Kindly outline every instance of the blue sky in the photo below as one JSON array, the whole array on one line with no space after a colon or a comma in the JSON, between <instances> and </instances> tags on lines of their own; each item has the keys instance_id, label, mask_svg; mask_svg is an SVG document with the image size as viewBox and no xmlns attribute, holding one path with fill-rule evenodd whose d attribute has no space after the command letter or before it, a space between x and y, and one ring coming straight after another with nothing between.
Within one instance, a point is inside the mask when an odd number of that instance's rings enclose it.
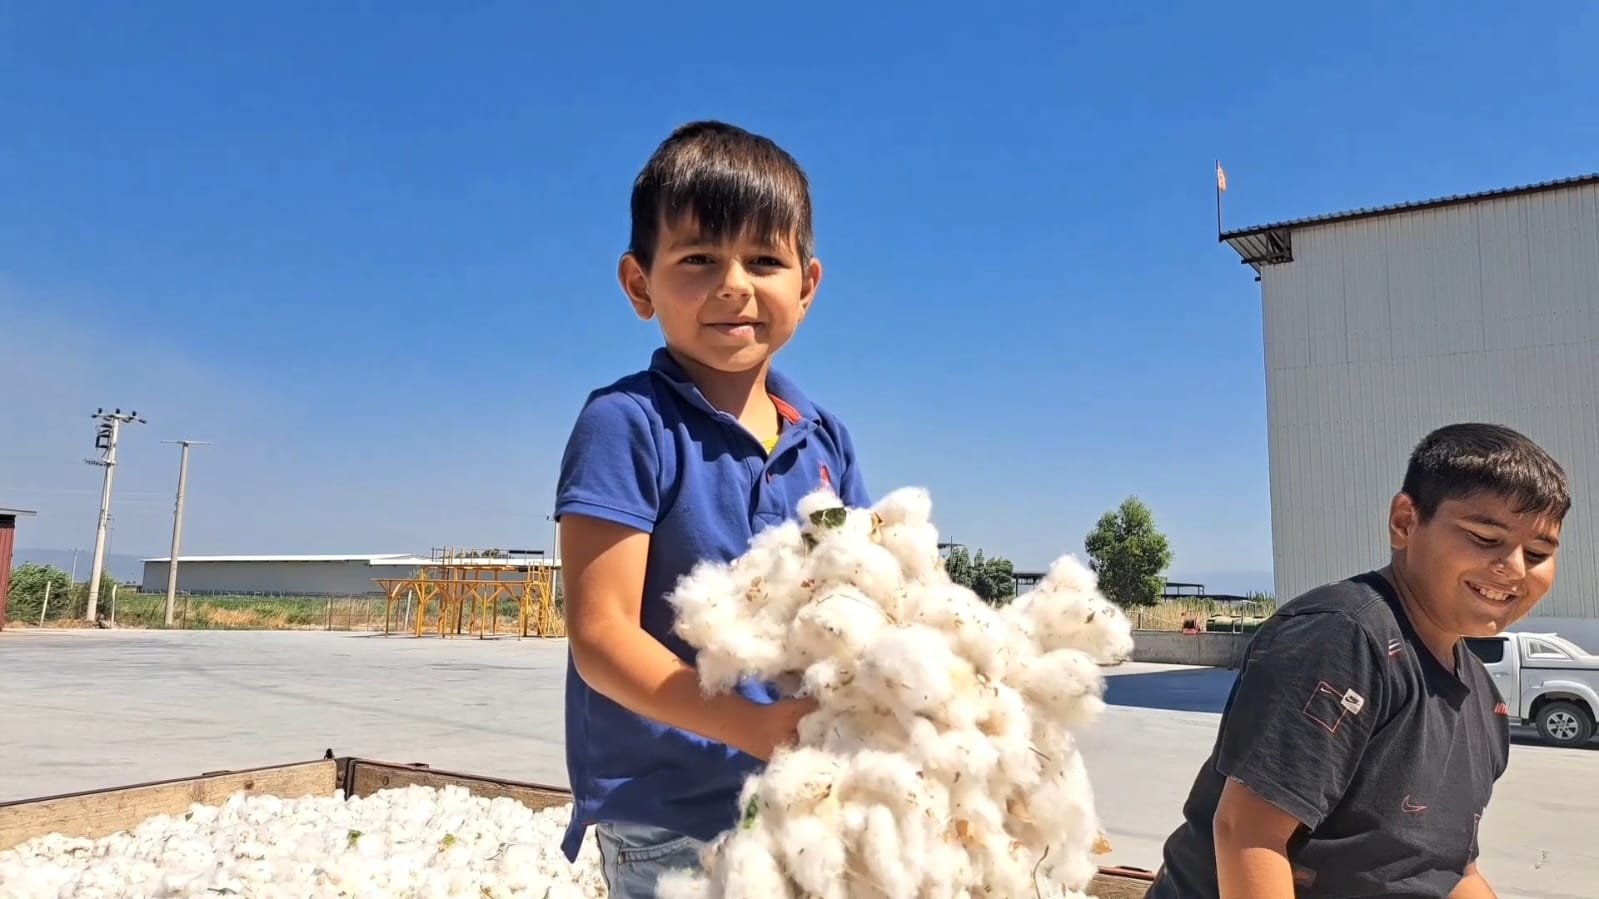
<instances>
[{"instance_id":1,"label":"blue sky","mask_svg":"<svg viewBox=\"0 0 1599 899\"><path fill-rule=\"evenodd\" d=\"M1175 546L1174 576L1208 578L1212 591L1269 586L1270 544L1259 296L1249 272L1215 237L1214 160L1226 166L1228 226L1544 180L1599 169L1599 16L1589 4L1346 3L1320 10L1042 3L978 7L937 1L917 4L662 5L501 3L202 4L0 4L0 370L0 504L37 509L21 547L91 547L100 479L90 456L95 406L136 408L151 421L126 433L118 472L111 552L159 555L168 543L179 437L216 441L192 456L185 552L401 552L445 545L544 546L559 451L585 392L645 363L659 332L632 317L614 279L632 175L675 124L721 117L777 138L813 178L824 281L815 314L780 363L852 426L876 491L925 484L948 536L1036 568L1080 546L1098 516L1132 493L1149 503Z\"/></svg>"}]
</instances>

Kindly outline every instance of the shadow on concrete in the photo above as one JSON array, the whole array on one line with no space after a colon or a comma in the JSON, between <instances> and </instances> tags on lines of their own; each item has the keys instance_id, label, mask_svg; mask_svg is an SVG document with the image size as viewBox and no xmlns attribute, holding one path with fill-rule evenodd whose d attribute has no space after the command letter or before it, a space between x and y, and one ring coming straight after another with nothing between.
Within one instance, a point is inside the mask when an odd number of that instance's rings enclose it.
<instances>
[{"instance_id":1,"label":"shadow on concrete","mask_svg":"<svg viewBox=\"0 0 1599 899\"><path fill-rule=\"evenodd\" d=\"M1105 701L1110 705L1186 712L1221 713L1238 671L1216 668L1195 669L1106 676Z\"/></svg>"},{"instance_id":2,"label":"shadow on concrete","mask_svg":"<svg viewBox=\"0 0 1599 899\"><path fill-rule=\"evenodd\" d=\"M1105 678L1106 684L1105 701L1113 706L1187 712L1221 714L1237 674L1235 670L1208 668L1191 669L1133 674L1111 674ZM1511 728L1511 741L1516 746L1554 748L1542 741L1535 728L1516 725ZM1566 747L1599 752L1599 735L1581 747Z\"/></svg>"},{"instance_id":3,"label":"shadow on concrete","mask_svg":"<svg viewBox=\"0 0 1599 899\"><path fill-rule=\"evenodd\" d=\"M1543 741L1535 727L1527 726L1513 725L1511 729L1511 741L1513 745L1551 749L1565 748L1599 752L1599 734L1586 743L1580 746L1560 747L1553 746Z\"/></svg>"}]
</instances>

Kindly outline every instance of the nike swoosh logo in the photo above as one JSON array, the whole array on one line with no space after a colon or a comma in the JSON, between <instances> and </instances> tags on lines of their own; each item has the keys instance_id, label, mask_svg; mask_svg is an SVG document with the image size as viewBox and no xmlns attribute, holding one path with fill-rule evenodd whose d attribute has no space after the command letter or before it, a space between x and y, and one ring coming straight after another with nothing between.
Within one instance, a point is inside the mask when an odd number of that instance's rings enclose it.
<instances>
[{"instance_id":1,"label":"nike swoosh logo","mask_svg":"<svg viewBox=\"0 0 1599 899\"><path fill-rule=\"evenodd\" d=\"M1401 809L1403 812L1410 813L1425 811L1427 806L1414 803L1408 794L1401 802Z\"/></svg>"}]
</instances>

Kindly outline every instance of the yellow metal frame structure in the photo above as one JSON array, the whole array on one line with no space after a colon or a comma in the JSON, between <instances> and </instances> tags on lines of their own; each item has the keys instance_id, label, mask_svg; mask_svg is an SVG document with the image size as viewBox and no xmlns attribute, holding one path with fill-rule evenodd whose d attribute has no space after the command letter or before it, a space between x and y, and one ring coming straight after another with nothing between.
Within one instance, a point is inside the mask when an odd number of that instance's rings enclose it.
<instances>
[{"instance_id":1,"label":"yellow metal frame structure","mask_svg":"<svg viewBox=\"0 0 1599 899\"><path fill-rule=\"evenodd\" d=\"M555 568L539 557L516 557L498 550L434 549L431 563L420 567L413 578L375 578L387 595L383 634L395 633L395 606L411 597L415 601L414 635L420 638L428 627L429 609L436 609L438 615L432 628L439 637L474 635L480 638L499 635L500 607L503 600L513 601L518 609L516 637L565 637L565 619L555 600Z\"/></svg>"}]
</instances>

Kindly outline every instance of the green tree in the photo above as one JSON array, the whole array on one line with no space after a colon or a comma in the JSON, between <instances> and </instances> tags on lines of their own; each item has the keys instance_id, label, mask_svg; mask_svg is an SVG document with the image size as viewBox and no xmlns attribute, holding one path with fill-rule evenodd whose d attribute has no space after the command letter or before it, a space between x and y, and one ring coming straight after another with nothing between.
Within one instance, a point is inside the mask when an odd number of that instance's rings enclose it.
<instances>
[{"instance_id":1,"label":"green tree","mask_svg":"<svg viewBox=\"0 0 1599 899\"><path fill-rule=\"evenodd\" d=\"M1101 593L1123 607L1154 605L1165 588L1164 573L1172 561L1172 554L1166 537L1157 529L1150 509L1134 496L1130 496L1115 510L1105 513L1084 542L1092 570L1097 574Z\"/></svg>"},{"instance_id":2,"label":"green tree","mask_svg":"<svg viewBox=\"0 0 1599 899\"><path fill-rule=\"evenodd\" d=\"M980 548L974 556L961 546L952 546L944 558L945 571L953 582L965 586L990 605L1002 605L1015 596L1014 566L1010 560L1000 556L987 557Z\"/></svg>"}]
</instances>

